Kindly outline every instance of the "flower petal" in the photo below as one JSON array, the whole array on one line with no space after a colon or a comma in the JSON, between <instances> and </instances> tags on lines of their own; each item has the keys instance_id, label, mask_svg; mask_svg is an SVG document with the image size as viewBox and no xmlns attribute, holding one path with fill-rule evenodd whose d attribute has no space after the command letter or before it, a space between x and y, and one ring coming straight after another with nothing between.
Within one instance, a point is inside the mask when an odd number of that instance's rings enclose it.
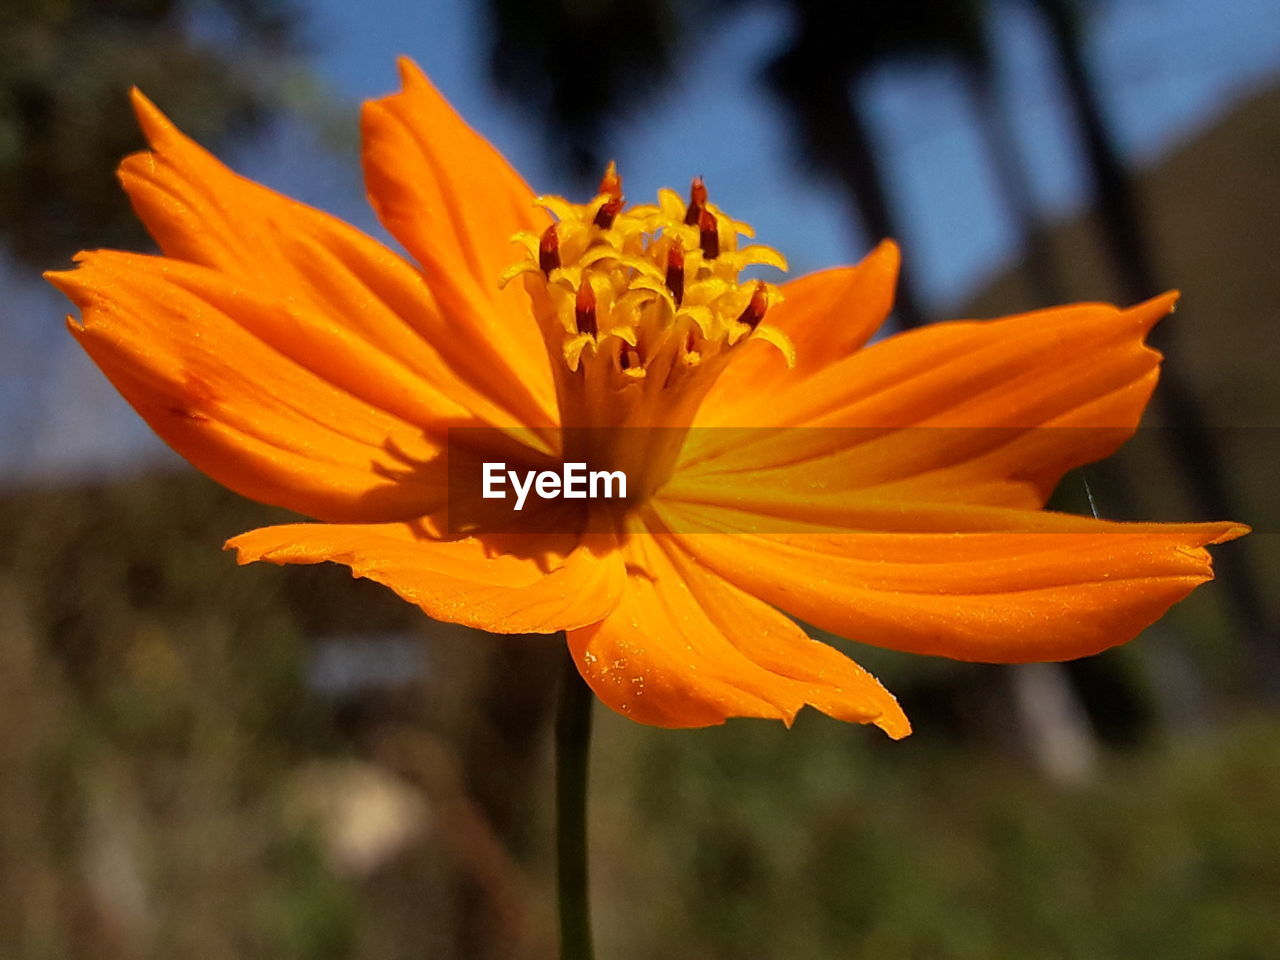
<instances>
[{"instance_id":1,"label":"flower petal","mask_svg":"<svg viewBox=\"0 0 1280 960\"><path fill-rule=\"evenodd\" d=\"M145 97L134 91L135 110L152 149L125 159L118 173L136 211L167 256L213 268L262 295L286 300L328 317L379 350L396 357L429 382L490 423L547 426L554 422L553 407L527 390L483 340L466 336L477 321L445 311L431 288L408 262L346 223L236 175L183 134Z\"/></svg>"},{"instance_id":2,"label":"flower petal","mask_svg":"<svg viewBox=\"0 0 1280 960\"><path fill-rule=\"evenodd\" d=\"M543 405L552 406L554 393L546 351L519 283L499 289L500 277L522 255L510 240L518 232L541 233L551 222L545 211L534 205L534 193L494 147L460 117L414 63L402 57L400 67L403 91L365 104L362 111L363 159L368 195L381 221L422 267L444 310L463 327L457 334L511 377L524 382Z\"/></svg>"},{"instance_id":3,"label":"flower petal","mask_svg":"<svg viewBox=\"0 0 1280 960\"><path fill-rule=\"evenodd\" d=\"M829 367L808 381L808 389L774 405L776 429L694 431L682 455L680 471L667 493L674 498L722 503L739 502L745 492L763 512L785 512L796 497L857 492L877 498L970 503L1027 508L1042 506L1066 470L1109 456L1134 431L1157 380L1160 354L1143 344L1143 336L1172 306L1177 295L1169 294L1123 312L1105 305L1078 305L991 321L940 324L887 339Z\"/></svg>"},{"instance_id":4,"label":"flower petal","mask_svg":"<svg viewBox=\"0 0 1280 960\"><path fill-rule=\"evenodd\" d=\"M82 311L82 322L70 321L71 332L126 398L168 444L214 479L249 497L321 518L335 520L386 520L420 516L436 508L445 499L446 472L425 467L444 451L444 439L428 437L421 422L462 412L403 369L356 338L341 339L339 327L319 337L322 326L302 308L263 301L210 269L163 258L108 252L83 255L80 269L48 276ZM272 344L289 350L297 328L317 335L294 353L310 362L310 369ZM330 382L324 374L346 362L352 375Z\"/></svg>"},{"instance_id":5,"label":"flower petal","mask_svg":"<svg viewBox=\"0 0 1280 960\"><path fill-rule=\"evenodd\" d=\"M594 623L610 613L624 589L625 576L615 537L609 534L552 537L537 535L449 539L440 536L427 521L408 523L363 525L295 524L256 529L229 540L226 547L237 550L239 564L262 561L283 565L334 562L350 566L353 576L368 578L386 586L433 618L498 633L550 633Z\"/></svg>"},{"instance_id":6,"label":"flower petal","mask_svg":"<svg viewBox=\"0 0 1280 960\"><path fill-rule=\"evenodd\" d=\"M749 514L714 508L663 503L656 508L690 554L738 586L806 622L850 639L908 652L992 662L1060 660L1089 655L1127 641L1213 574L1206 545L1240 537L1249 528L1233 523L1169 524L1117 523L1053 513L944 505L899 505L865 513L863 528L856 532L754 532L758 521Z\"/></svg>"},{"instance_id":7,"label":"flower petal","mask_svg":"<svg viewBox=\"0 0 1280 960\"><path fill-rule=\"evenodd\" d=\"M811 273L781 285L783 301L769 309L766 323L783 331L795 349L796 367L789 371L776 352L759 346L745 346L720 376L699 412L698 426L763 426L773 421L767 412L777 404L786 405L788 395L798 395L807 390L809 378L860 350L885 320L891 310L900 261L899 249L893 241L885 240L858 264Z\"/></svg>"},{"instance_id":8,"label":"flower petal","mask_svg":"<svg viewBox=\"0 0 1280 960\"><path fill-rule=\"evenodd\" d=\"M1142 341L1157 321L1171 311L1178 295L1171 292L1123 311L1107 304L1081 304L1044 310L988 321L959 321L929 326L887 338L824 370L802 402L782 412L786 425L902 427L910 426L1035 427L1151 373L1161 356ZM1133 424L1142 411L1131 403L1109 412L1106 425Z\"/></svg>"},{"instance_id":9,"label":"flower petal","mask_svg":"<svg viewBox=\"0 0 1280 960\"><path fill-rule=\"evenodd\" d=\"M569 633L569 646L580 671L597 695L611 708L639 722L668 727L695 727L717 724L732 716L769 717L789 722L806 703L842 720L876 724L896 739L906 735L911 728L896 701L872 676L830 647L808 638L793 622L698 564L669 533L634 532L627 546L629 586L614 611L600 623Z\"/></svg>"}]
</instances>

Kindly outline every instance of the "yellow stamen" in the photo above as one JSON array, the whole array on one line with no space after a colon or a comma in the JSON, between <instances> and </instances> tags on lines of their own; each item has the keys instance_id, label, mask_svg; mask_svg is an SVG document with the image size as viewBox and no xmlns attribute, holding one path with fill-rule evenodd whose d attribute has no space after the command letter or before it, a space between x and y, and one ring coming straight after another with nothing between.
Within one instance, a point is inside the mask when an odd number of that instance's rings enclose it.
<instances>
[{"instance_id":1,"label":"yellow stamen","mask_svg":"<svg viewBox=\"0 0 1280 960\"><path fill-rule=\"evenodd\" d=\"M700 216L706 207L708 195L703 178L699 176L692 181L690 191L690 200L684 221L687 226L698 226Z\"/></svg>"},{"instance_id":2,"label":"yellow stamen","mask_svg":"<svg viewBox=\"0 0 1280 960\"><path fill-rule=\"evenodd\" d=\"M753 338L774 345L791 364L795 354L783 333L761 323L769 306L782 298L775 285L739 276L749 264L766 264L785 269L785 261L772 249L759 246L739 247L739 238L751 232L710 203L701 177L693 181L687 206L671 191L660 191L658 204L625 206L616 165L610 164L601 180L599 192L588 204L574 204L554 196L537 201L559 221L540 236L517 235L526 258L504 273L504 281L522 275L552 361L565 434L566 454L593 464L593 469L625 469L638 494L648 494L665 480L698 405L732 355Z\"/></svg>"},{"instance_id":3,"label":"yellow stamen","mask_svg":"<svg viewBox=\"0 0 1280 960\"><path fill-rule=\"evenodd\" d=\"M744 323L753 329L759 326L764 317L768 307L768 295L764 283L758 282L746 307L738 318L738 323Z\"/></svg>"},{"instance_id":4,"label":"yellow stamen","mask_svg":"<svg viewBox=\"0 0 1280 960\"><path fill-rule=\"evenodd\" d=\"M622 192L621 180L614 161L610 161L602 178L597 193L606 197L598 208L592 223L597 227L607 229L611 227L618 213L622 210L625 201Z\"/></svg>"},{"instance_id":5,"label":"yellow stamen","mask_svg":"<svg viewBox=\"0 0 1280 960\"><path fill-rule=\"evenodd\" d=\"M556 225L551 225L543 234L540 240L538 254L538 265L545 277L549 277L552 270L561 267L558 245L558 234Z\"/></svg>"},{"instance_id":6,"label":"yellow stamen","mask_svg":"<svg viewBox=\"0 0 1280 960\"><path fill-rule=\"evenodd\" d=\"M675 238L667 251L667 264L665 276L665 283L673 298L677 308L683 299L685 278L684 255L684 250L678 238Z\"/></svg>"},{"instance_id":7,"label":"yellow stamen","mask_svg":"<svg viewBox=\"0 0 1280 960\"><path fill-rule=\"evenodd\" d=\"M616 162L611 160L608 164L600 182L598 193L618 199L622 198L621 180L617 170Z\"/></svg>"},{"instance_id":8,"label":"yellow stamen","mask_svg":"<svg viewBox=\"0 0 1280 960\"><path fill-rule=\"evenodd\" d=\"M575 304L575 325L578 332L594 337L598 336L598 329L596 315L596 298L591 284L584 278L577 292Z\"/></svg>"},{"instance_id":9,"label":"yellow stamen","mask_svg":"<svg viewBox=\"0 0 1280 960\"><path fill-rule=\"evenodd\" d=\"M710 260L717 258L720 254L720 244L717 219L709 210L703 209L700 214L698 222L699 232L699 244L704 257Z\"/></svg>"}]
</instances>

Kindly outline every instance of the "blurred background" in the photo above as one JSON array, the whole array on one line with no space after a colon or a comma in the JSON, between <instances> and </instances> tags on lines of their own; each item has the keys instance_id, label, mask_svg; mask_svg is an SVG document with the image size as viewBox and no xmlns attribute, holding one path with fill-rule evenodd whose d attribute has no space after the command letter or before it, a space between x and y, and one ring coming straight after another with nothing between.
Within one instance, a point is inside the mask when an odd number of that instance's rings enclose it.
<instances>
[{"instance_id":1,"label":"blurred background","mask_svg":"<svg viewBox=\"0 0 1280 960\"><path fill-rule=\"evenodd\" d=\"M113 180L119 157L141 147L125 91L137 83L186 130L241 171L385 237L364 202L358 167L357 103L395 88L394 55L409 54L541 192L588 196L607 158L618 160L630 199L704 175L717 201L787 255L796 274L857 259L881 236L897 236L906 252L896 326L1019 311L1075 298L1132 302L1177 285L1185 299L1156 336L1169 358L1149 423L1121 457L1063 481L1057 506L1112 517L1239 519L1259 532L1217 552L1219 576L1134 644L1078 664L1000 668L905 657L837 641L899 694L918 731L902 744L813 714L790 729L749 720L698 733L649 730L598 710L592 795L592 855L600 956L636 958L1274 958L1280 934L1280 743L1276 515L1280 269L1280 2L1172 0L362 0L8 0L0 9L0 903L0 956L7 960L543 958L554 956L549 725L561 642L553 638L494 638L438 624L339 567L235 569L222 540L285 515L227 494L164 450L63 332L64 303L37 278L86 246L150 249Z\"/></svg>"}]
</instances>

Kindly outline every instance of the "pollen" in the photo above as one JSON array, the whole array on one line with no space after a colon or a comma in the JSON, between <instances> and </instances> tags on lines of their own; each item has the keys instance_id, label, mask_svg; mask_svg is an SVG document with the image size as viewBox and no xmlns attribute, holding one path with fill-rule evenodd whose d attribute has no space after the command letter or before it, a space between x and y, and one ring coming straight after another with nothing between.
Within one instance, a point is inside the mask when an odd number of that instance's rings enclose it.
<instances>
[{"instance_id":1,"label":"pollen","mask_svg":"<svg viewBox=\"0 0 1280 960\"><path fill-rule=\"evenodd\" d=\"M502 284L521 276L552 362L565 427L687 427L698 404L731 356L756 339L780 351L786 364L794 364L794 350L783 332L768 324L768 311L782 299L775 284L742 276L747 268L762 265L786 270L786 260L771 247L741 242L754 235L749 225L734 220L712 202L702 177L693 180L687 200L671 189L660 190L655 204L626 205L616 164L609 163L595 196L584 205L549 196L537 200L557 221L540 235L520 233L513 238L526 254L502 275Z\"/></svg>"},{"instance_id":2,"label":"pollen","mask_svg":"<svg viewBox=\"0 0 1280 960\"><path fill-rule=\"evenodd\" d=\"M517 234L513 239L527 250L526 256L503 274L503 284L523 274L548 345L570 372L578 373L585 364L603 364L617 371L649 372L677 363L704 362L728 353L761 329L769 307L782 300L776 285L741 278L743 269L757 264L786 269L785 259L773 248L738 242L754 234L749 226L732 219L711 202L702 178L694 179L687 202L672 190L660 190L657 204L626 206L616 165L610 163L591 202L576 205L558 197L540 197L538 202L558 220L540 236ZM790 356L784 337L776 330L763 337Z\"/></svg>"}]
</instances>

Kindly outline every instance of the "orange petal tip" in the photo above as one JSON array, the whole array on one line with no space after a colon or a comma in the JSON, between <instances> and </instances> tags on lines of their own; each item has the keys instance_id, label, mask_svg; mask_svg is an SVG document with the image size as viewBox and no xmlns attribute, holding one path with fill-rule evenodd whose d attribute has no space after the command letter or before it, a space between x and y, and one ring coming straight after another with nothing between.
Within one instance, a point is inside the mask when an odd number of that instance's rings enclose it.
<instances>
[{"instance_id":1,"label":"orange petal tip","mask_svg":"<svg viewBox=\"0 0 1280 960\"><path fill-rule=\"evenodd\" d=\"M409 55L400 55L396 61L398 74L403 88L407 90L416 87L430 86L430 81L420 66Z\"/></svg>"},{"instance_id":2,"label":"orange petal tip","mask_svg":"<svg viewBox=\"0 0 1280 960\"><path fill-rule=\"evenodd\" d=\"M901 250L897 242L891 239L884 239L879 243L863 258L861 265L867 266L896 278L901 268Z\"/></svg>"},{"instance_id":3,"label":"orange petal tip","mask_svg":"<svg viewBox=\"0 0 1280 960\"><path fill-rule=\"evenodd\" d=\"M1246 524L1235 522L1228 522L1224 527L1223 532L1213 539L1208 542L1212 544L1219 544L1240 538L1252 532L1252 527Z\"/></svg>"},{"instance_id":4,"label":"orange petal tip","mask_svg":"<svg viewBox=\"0 0 1280 960\"><path fill-rule=\"evenodd\" d=\"M894 741L901 740L912 734L912 727L905 713L899 710L891 714L887 713L883 714L872 722Z\"/></svg>"},{"instance_id":5,"label":"orange petal tip","mask_svg":"<svg viewBox=\"0 0 1280 960\"><path fill-rule=\"evenodd\" d=\"M871 258L891 258L896 263L900 263L901 259L901 249L899 244L893 238L885 238L880 241L867 256Z\"/></svg>"},{"instance_id":6,"label":"orange petal tip","mask_svg":"<svg viewBox=\"0 0 1280 960\"><path fill-rule=\"evenodd\" d=\"M1135 305L1124 312L1134 317L1144 331L1148 331L1167 316L1175 311L1176 304L1180 297L1180 292L1176 290L1171 290Z\"/></svg>"},{"instance_id":7,"label":"orange petal tip","mask_svg":"<svg viewBox=\"0 0 1280 960\"><path fill-rule=\"evenodd\" d=\"M76 270L50 270L43 272L42 277L51 285L70 300L78 307L83 307L87 299L88 289ZM77 254L78 259L82 254Z\"/></svg>"},{"instance_id":8,"label":"orange petal tip","mask_svg":"<svg viewBox=\"0 0 1280 960\"><path fill-rule=\"evenodd\" d=\"M236 555L235 559L237 564L241 566L256 562L262 558L262 552L251 554L242 543L247 534L241 534L226 540L221 548L225 551L234 551Z\"/></svg>"},{"instance_id":9,"label":"orange petal tip","mask_svg":"<svg viewBox=\"0 0 1280 960\"><path fill-rule=\"evenodd\" d=\"M153 145L166 134L173 130L173 126L167 116L136 86L130 89L130 100L139 126L148 142Z\"/></svg>"}]
</instances>

